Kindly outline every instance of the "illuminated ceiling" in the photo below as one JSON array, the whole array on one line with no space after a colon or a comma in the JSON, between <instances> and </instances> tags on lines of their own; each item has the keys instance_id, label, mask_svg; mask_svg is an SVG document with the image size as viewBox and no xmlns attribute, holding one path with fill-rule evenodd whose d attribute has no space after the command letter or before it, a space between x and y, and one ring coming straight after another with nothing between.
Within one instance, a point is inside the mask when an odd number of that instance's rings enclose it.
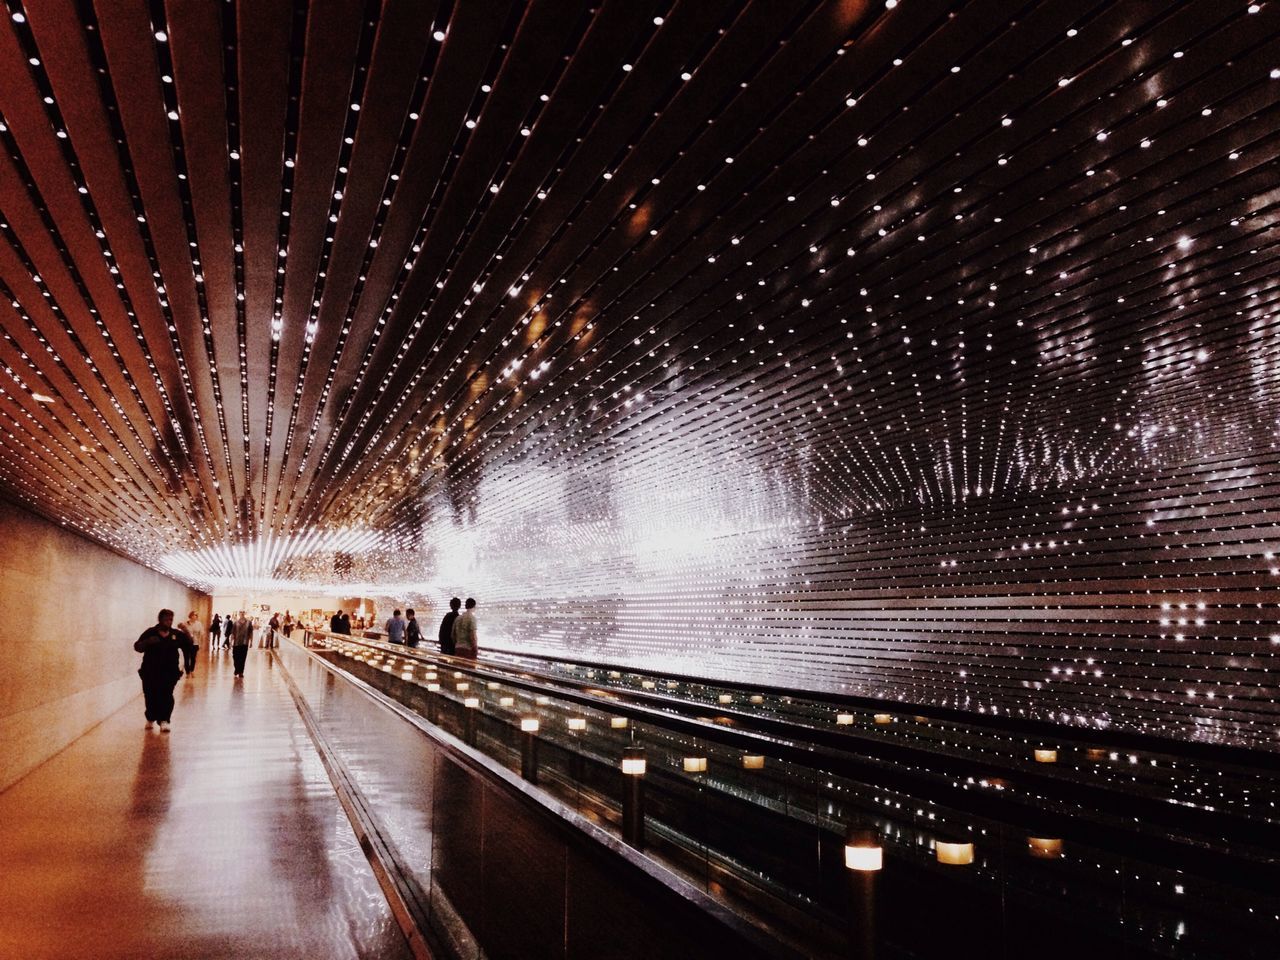
<instances>
[{"instance_id":1,"label":"illuminated ceiling","mask_svg":"<svg viewBox=\"0 0 1280 960\"><path fill-rule=\"evenodd\" d=\"M1146 592L1136 581L1163 576L1146 548L1269 591L1277 454L1280 3L682 2L266 3L11 1L0 37L0 355L0 479L11 497L112 547L206 587L225 576L430 595L480 585L510 609L510 636L553 646L573 630L526 622L532 599L589 594L591 623L618 625L606 610L636 578L694 592L676 623L740 590L772 610L827 578L915 585L896 599L917 612L939 597L1033 592L1036 583L1071 581L1070 595ZM731 633L757 618L743 603L712 619ZM1153 614L1139 618L1151 643L1175 642ZM672 642L650 622L631 650Z\"/></svg>"}]
</instances>

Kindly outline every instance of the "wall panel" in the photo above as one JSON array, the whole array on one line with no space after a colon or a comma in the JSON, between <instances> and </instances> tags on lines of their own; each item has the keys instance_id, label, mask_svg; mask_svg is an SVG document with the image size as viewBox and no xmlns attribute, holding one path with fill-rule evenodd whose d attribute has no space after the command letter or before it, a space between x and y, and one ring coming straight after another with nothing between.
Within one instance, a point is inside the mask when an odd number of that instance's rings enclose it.
<instances>
[{"instance_id":1,"label":"wall panel","mask_svg":"<svg viewBox=\"0 0 1280 960\"><path fill-rule=\"evenodd\" d=\"M0 499L0 523L6 547L0 554L0 646L5 668L0 673L0 790L6 787L141 693L136 671L141 657L132 650L133 640L153 622L158 609L170 606L181 620L193 608L207 618L207 599L182 585L5 501Z\"/></svg>"}]
</instances>

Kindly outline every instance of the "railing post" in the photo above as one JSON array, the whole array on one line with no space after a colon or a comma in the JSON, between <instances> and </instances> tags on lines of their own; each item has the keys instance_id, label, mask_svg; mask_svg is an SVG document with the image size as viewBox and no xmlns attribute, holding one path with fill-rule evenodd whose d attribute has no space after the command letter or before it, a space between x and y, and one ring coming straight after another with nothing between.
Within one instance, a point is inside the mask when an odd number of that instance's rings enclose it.
<instances>
[{"instance_id":1,"label":"railing post","mask_svg":"<svg viewBox=\"0 0 1280 960\"><path fill-rule=\"evenodd\" d=\"M876 877L883 864L883 849L875 832L869 829L852 827L847 831L845 843L845 864L849 872L849 956L854 960L874 960L876 941Z\"/></svg>"},{"instance_id":2,"label":"railing post","mask_svg":"<svg viewBox=\"0 0 1280 960\"><path fill-rule=\"evenodd\" d=\"M438 725L439 704L441 684L437 682L429 682L426 688L428 692L426 700L427 712L427 718L430 723Z\"/></svg>"},{"instance_id":3,"label":"railing post","mask_svg":"<svg viewBox=\"0 0 1280 960\"><path fill-rule=\"evenodd\" d=\"M477 715L480 704L479 697L466 697L463 702L464 708L464 741L471 746L476 746L476 735Z\"/></svg>"},{"instance_id":4,"label":"railing post","mask_svg":"<svg viewBox=\"0 0 1280 960\"><path fill-rule=\"evenodd\" d=\"M538 732L541 724L536 717L523 717L520 724L521 734L521 772L523 779L531 783L538 783Z\"/></svg>"},{"instance_id":5,"label":"railing post","mask_svg":"<svg viewBox=\"0 0 1280 960\"><path fill-rule=\"evenodd\" d=\"M646 771L646 760L645 749L640 746L629 746L624 748L621 765L624 782L623 801L623 837L628 844L639 850L644 848L644 783Z\"/></svg>"}]
</instances>

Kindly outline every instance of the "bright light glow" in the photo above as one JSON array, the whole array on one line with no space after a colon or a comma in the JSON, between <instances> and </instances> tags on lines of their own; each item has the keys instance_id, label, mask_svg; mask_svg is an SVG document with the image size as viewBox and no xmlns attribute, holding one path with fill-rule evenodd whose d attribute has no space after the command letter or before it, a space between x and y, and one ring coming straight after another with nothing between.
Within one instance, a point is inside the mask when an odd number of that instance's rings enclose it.
<instances>
[{"instance_id":1,"label":"bright light glow","mask_svg":"<svg viewBox=\"0 0 1280 960\"><path fill-rule=\"evenodd\" d=\"M974 844L966 842L948 842L938 841L935 846L936 850L936 858L939 863L950 865L967 865L972 863L974 859Z\"/></svg>"},{"instance_id":2,"label":"bright light glow","mask_svg":"<svg viewBox=\"0 0 1280 960\"><path fill-rule=\"evenodd\" d=\"M878 846L867 846L845 845L845 864L848 869L869 872L881 870L883 865L883 848Z\"/></svg>"}]
</instances>

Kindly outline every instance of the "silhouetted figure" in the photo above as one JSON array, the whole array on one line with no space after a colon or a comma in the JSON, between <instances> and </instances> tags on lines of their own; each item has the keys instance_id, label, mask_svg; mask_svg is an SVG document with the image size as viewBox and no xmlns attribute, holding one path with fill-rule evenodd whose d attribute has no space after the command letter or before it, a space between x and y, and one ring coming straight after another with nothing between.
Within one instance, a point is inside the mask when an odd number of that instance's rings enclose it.
<instances>
[{"instance_id":1,"label":"silhouetted figure","mask_svg":"<svg viewBox=\"0 0 1280 960\"><path fill-rule=\"evenodd\" d=\"M342 634L342 624L343 612L340 608L331 618L330 623L330 632L336 634Z\"/></svg>"},{"instance_id":2,"label":"silhouetted figure","mask_svg":"<svg viewBox=\"0 0 1280 960\"><path fill-rule=\"evenodd\" d=\"M232 646L234 673L236 677L243 677L248 650L251 646L254 627L253 623L246 617L244 611L241 611L239 617L235 622Z\"/></svg>"},{"instance_id":3,"label":"silhouetted figure","mask_svg":"<svg viewBox=\"0 0 1280 960\"><path fill-rule=\"evenodd\" d=\"M216 649L222 643L222 620L221 615L215 615L209 629L209 638L210 650Z\"/></svg>"},{"instance_id":4,"label":"silhouetted figure","mask_svg":"<svg viewBox=\"0 0 1280 960\"><path fill-rule=\"evenodd\" d=\"M232 616L229 614L225 617L223 626L224 631L223 648L230 647L232 638L234 626L234 621Z\"/></svg>"},{"instance_id":5,"label":"silhouetted figure","mask_svg":"<svg viewBox=\"0 0 1280 960\"><path fill-rule=\"evenodd\" d=\"M452 655L455 650L453 636L453 625L458 618L462 602L460 598L454 597L450 600L450 612L445 615L440 625L438 635L440 653Z\"/></svg>"},{"instance_id":6,"label":"silhouetted figure","mask_svg":"<svg viewBox=\"0 0 1280 960\"><path fill-rule=\"evenodd\" d=\"M477 627L474 610L476 606L475 598L467 598L465 605L465 610L453 623L452 632L455 654L460 657L464 657L474 659L478 652L478 642Z\"/></svg>"},{"instance_id":7,"label":"silhouetted figure","mask_svg":"<svg viewBox=\"0 0 1280 960\"><path fill-rule=\"evenodd\" d=\"M415 617L415 612L413 608L407 608L406 613L407 620L406 627L406 642L409 647L417 647L421 639L421 632L419 624Z\"/></svg>"},{"instance_id":8,"label":"silhouetted figure","mask_svg":"<svg viewBox=\"0 0 1280 960\"><path fill-rule=\"evenodd\" d=\"M182 673L179 663L179 652L183 657L188 675L195 669L196 648L190 636L180 627L173 627L173 610L163 609L159 612L156 624L140 635L133 647L144 656L139 671L144 697L146 724L149 729L153 723L158 723L161 732L167 732L174 706L173 690Z\"/></svg>"},{"instance_id":9,"label":"silhouetted figure","mask_svg":"<svg viewBox=\"0 0 1280 960\"><path fill-rule=\"evenodd\" d=\"M348 614L340 612L340 627L339 632L344 635L350 636L352 631L350 616Z\"/></svg>"}]
</instances>

